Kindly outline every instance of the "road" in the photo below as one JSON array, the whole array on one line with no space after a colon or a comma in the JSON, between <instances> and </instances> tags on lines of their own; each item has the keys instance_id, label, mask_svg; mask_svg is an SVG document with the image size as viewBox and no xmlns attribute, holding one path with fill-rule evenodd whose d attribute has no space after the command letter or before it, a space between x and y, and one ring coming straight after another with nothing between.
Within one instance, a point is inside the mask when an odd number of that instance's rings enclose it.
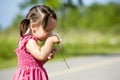
<instances>
[{"instance_id":1,"label":"road","mask_svg":"<svg viewBox=\"0 0 120 80\"><path fill-rule=\"evenodd\" d=\"M45 65L45 69L46 67L49 76L49 80L120 80L120 55L98 55L100 56L96 55L98 56L90 56L80 57L68 59L67 60L68 65L69 63L70 69L68 69L63 61L49 62L46 64ZM10 68L12 69L0 70L0 80L10 80L10 79L17 68Z\"/></svg>"}]
</instances>

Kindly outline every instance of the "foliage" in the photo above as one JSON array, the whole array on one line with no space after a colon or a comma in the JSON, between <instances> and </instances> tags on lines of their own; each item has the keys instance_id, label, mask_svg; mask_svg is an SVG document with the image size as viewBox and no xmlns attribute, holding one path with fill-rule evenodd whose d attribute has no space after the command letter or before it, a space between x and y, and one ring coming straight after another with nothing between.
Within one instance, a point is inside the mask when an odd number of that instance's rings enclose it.
<instances>
[{"instance_id":1,"label":"foliage","mask_svg":"<svg viewBox=\"0 0 120 80\"><path fill-rule=\"evenodd\" d=\"M116 33L117 31L117 34L120 29L119 28L120 24L119 20L120 22L120 5L111 3L107 4L109 5L103 5L95 4L88 7L84 7L84 12L81 11L83 10L74 9L74 12L72 9L71 11L67 9L66 11L64 23L65 29L69 29L70 28L72 29L74 26L80 28L78 29L89 30L93 30L97 31L96 30L104 33L107 32L111 31L112 30L116 30L112 32ZM82 9L81 7L80 9Z\"/></svg>"},{"instance_id":2,"label":"foliage","mask_svg":"<svg viewBox=\"0 0 120 80\"><path fill-rule=\"evenodd\" d=\"M89 7L88 7L87 11L88 9L88 15L89 13L88 18L88 24L90 28L94 30L95 28L95 30L99 30L104 32L109 31L112 27L113 29L114 25L119 24L119 20L120 20L119 15L120 17L120 11L119 13L120 7L119 9L120 6L116 4L109 3L108 5L101 5L95 4ZM120 26L120 25L117 25L119 26Z\"/></svg>"},{"instance_id":3,"label":"foliage","mask_svg":"<svg viewBox=\"0 0 120 80\"><path fill-rule=\"evenodd\" d=\"M1 40L0 38L0 46L1 44L0 53L1 59L10 59L14 57L15 57L15 52L14 51L16 47L16 41L15 40L11 40L4 37L3 36Z\"/></svg>"}]
</instances>

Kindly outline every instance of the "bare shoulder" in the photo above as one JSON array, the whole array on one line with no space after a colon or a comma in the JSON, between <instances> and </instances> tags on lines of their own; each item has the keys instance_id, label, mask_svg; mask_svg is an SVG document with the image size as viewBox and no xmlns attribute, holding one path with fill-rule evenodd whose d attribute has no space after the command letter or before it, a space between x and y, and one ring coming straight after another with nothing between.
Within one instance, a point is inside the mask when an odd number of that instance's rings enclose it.
<instances>
[{"instance_id":1,"label":"bare shoulder","mask_svg":"<svg viewBox=\"0 0 120 80\"><path fill-rule=\"evenodd\" d=\"M31 39L29 40L28 41L26 45L37 45L39 44L35 41L37 40Z\"/></svg>"},{"instance_id":2,"label":"bare shoulder","mask_svg":"<svg viewBox=\"0 0 120 80\"><path fill-rule=\"evenodd\" d=\"M35 51L35 50L40 48L37 42L35 41L37 40L32 39L28 40L28 41L26 45L26 47L27 51L31 52Z\"/></svg>"},{"instance_id":3,"label":"bare shoulder","mask_svg":"<svg viewBox=\"0 0 120 80\"><path fill-rule=\"evenodd\" d=\"M40 47L36 41L37 40L31 39L27 42L26 47L27 51L31 53L32 57L33 56L38 60L43 60L45 59L41 58L43 56L40 56Z\"/></svg>"}]
</instances>

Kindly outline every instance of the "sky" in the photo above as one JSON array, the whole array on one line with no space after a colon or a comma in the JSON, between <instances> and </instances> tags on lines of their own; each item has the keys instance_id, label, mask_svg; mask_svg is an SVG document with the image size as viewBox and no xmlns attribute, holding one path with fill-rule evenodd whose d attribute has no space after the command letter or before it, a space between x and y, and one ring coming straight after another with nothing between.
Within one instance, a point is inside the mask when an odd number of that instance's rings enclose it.
<instances>
[{"instance_id":1,"label":"sky","mask_svg":"<svg viewBox=\"0 0 120 80\"><path fill-rule=\"evenodd\" d=\"M15 17L15 16L19 11L19 9L18 4L24 1L22 0L1 0L0 3L0 28L4 29L12 23L12 21ZM109 1L113 1L111 0L83 0L83 2L85 5L89 5L93 3L94 2L98 2L104 4L105 4ZM116 1L120 1L120 0L113 0ZM77 3L77 0L73 0L76 1Z\"/></svg>"},{"instance_id":2,"label":"sky","mask_svg":"<svg viewBox=\"0 0 120 80\"><path fill-rule=\"evenodd\" d=\"M0 28L1 26L3 30L5 28L9 25L10 25L13 19L19 10L18 4L23 0L1 0L0 3Z\"/></svg>"}]
</instances>

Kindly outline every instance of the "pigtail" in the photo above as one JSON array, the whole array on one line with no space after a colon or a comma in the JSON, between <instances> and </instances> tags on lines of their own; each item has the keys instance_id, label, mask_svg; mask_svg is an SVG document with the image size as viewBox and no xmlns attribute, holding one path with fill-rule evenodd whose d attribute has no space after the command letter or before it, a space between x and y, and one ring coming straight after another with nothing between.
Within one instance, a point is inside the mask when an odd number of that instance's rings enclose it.
<instances>
[{"instance_id":1,"label":"pigtail","mask_svg":"<svg viewBox=\"0 0 120 80\"><path fill-rule=\"evenodd\" d=\"M30 19L25 19L21 21L19 27L20 33L20 35L22 38L30 26Z\"/></svg>"},{"instance_id":2,"label":"pigtail","mask_svg":"<svg viewBox=\"0 0 120 80\"><path fill-rule=\"evenodd\" d=\"M48 21L50 14L46 14L45 16L42 24L44 29L46 28Z\"/></svg>"}]
</instances>

